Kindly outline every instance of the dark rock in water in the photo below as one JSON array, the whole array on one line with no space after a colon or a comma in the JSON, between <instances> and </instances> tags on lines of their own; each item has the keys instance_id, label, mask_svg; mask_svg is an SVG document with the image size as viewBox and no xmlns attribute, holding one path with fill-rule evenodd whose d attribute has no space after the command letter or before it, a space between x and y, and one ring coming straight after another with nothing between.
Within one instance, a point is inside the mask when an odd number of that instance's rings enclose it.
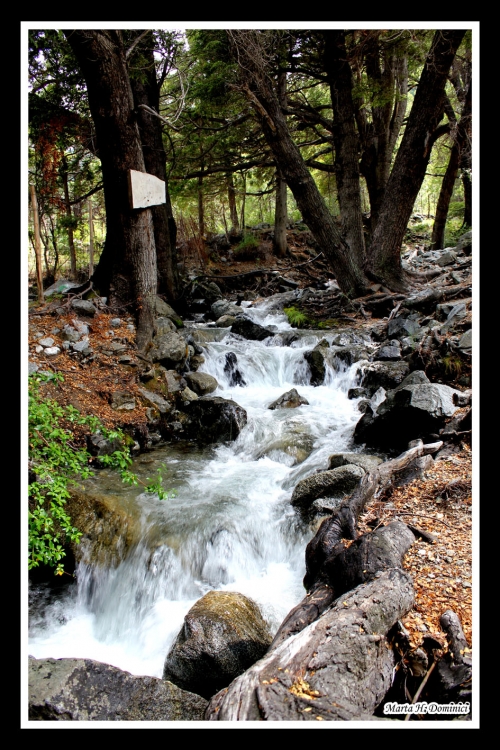
<instances>
[{"instance_id":1,"label":"dark rock in water","mask_svg":"<svg viewBox=\"0 0 500 750\"><path fill-rule=\"evenodd\" d=\"M285 393L267 407L271 410L274 410L278 408L296 408L302 405L309 405L309 402L298 393L296 389L292 389Z\"/></svg>"},{"instance_id":2,"label":"dark rock in water","mask_svg":"<svg viewBox=\"0 0 500 750\"><path fill-rule=\"evenodd\" d=\"M237 359L236 354L232 352L228 352L226 355L226 362L224 367L224 371L228 376L230 380L230 386L236 386L234 385L244 386L247 384L237 367Z\"/></svg>"},{"instance_id":3,"label":"dark rock in water","mask_svg":"<svg viewBox=\"0 0 500 750\"><path fill-rule=\"evenodd\" d=\"M202 720L208 702L199 695L183 690L170 682L154 677L136 676L107 664L88 659L36 659L29 657L29 720L43 721L169 721Z\"/></svg>"},{"instance_id":4,"label":"dark rock in water","mask_svg":"<svg viewBox=\"0 0 500 750\"><path fill-rule=\"evenodd\" d=\"M314 349L304 354L304 358L308 362L311 374L310 384L315 386L320 385L324 382L326 367L325 365L326 355L329 345L326 339L322 339L314 348Z\"/></svg>"},{"instance_id":5,"label":"dark rock in water","mask_svg":"<svg viewBox=\"0 0 500 750\"><path fill-rule=\"evenodd\" d=\"M207 444L235 440L247 421L247 412L234 401L219 397L205 396L189 403L183 407L187 418L184 424L185 437Z\"/></svg>"},{"instance_id":6,"label":"dark rock in water","mask_svg":"<svg viewBox=\"0 0 500 750\"><path fill-rule=\"evenodd\" d=\"M165 661L163 679L168 680L182 688L209 698L260 659L266 652L272 640L271 635L257 605L250 599L236 592L210 591L193 606L185 617L183 626Z\"/></svg>"},{"instance_id":7,"label":"dark rock in water","mask_svg":"<svg viewBox=\"0 0 500 750\"><path fill-rule=\"evenodd\" d=\"M293 492L291 500L292 506L299 508L302 513L307 513L313 501L319 498L330 497L342 497L353 490L359 483L365 473L365 469L353 464L347 464L331 470L317 473L300 481L296 486Z\"/></svg>"},{"instance_id":8,"label":"dark rock in water","mask_svg":"<svg viewBox=\"0 0 500 750\"><path fill-rule=\"evenodd\" d=\"M360 398L370 398L371 393L368 389L364 388L356 387L358 388L353 388L349 389L347 395L349 400Z\"/></svg>"},{"instance_id":9,"label":"dark rock in water","mask_svg":"<svg viewBox=\"0 0 500 750\"><path fill-rule=\"evenodd\" d=\"M238 316L231 327L231 333L237 334L249 340L256 340L261 341L269 337L274 335L274 332L256 323L244 316Z\"/></svg>"},{"instance_id":10,"label":"dark rock in water","mask_svg":"<svg viewBox=\"0 0 500 750\"><path fill-rule=\"evenodd\" d=\"M404 379L409 373L409 366L407 362L403 361L397 362L374 362L364 366L362 378L362 386L369 389L373 392L381 386L387 390L393 389L400 385Z\"/></svg>"}]
</instances>

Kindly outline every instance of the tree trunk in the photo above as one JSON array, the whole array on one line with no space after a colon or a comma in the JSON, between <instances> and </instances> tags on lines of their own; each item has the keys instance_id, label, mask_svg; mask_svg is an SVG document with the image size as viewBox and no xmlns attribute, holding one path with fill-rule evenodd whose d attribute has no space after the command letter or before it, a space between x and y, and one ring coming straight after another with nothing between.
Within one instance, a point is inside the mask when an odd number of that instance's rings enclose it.
<instances>
[{"instance_id":1,"label":"tree trunk","mask_svg":"<svg viewBox=\"0 0 500 750\"><path fill-rule=\"evenodd\" d=\"M203 199L203 177L200 175L198 178L198 216L199 234L202 241L203 241L205 234L204 204Z\"/></svg>"},{"instance_id":2,"label":"tree trunk","mask_svg":"<svg viewBox=\"0 0 500 750\"><path fill-rule=\"evenodd\" d=\"M67 229L68 243L70 259L70 275L71 279L75 280L77 276L76 255L74 243L74 238L72 222L73 217L70 200L68 180L68 169L65 157L62 162L61 176L62 178L64 193L64 201L66 216L68 220Z\"/></svg>"},{"instance_id":3,"label":"tree trunk","mask_svg":"<svg viewBox=\"0 0 500 750\"><path fill-rule=\"evenodd\" d=\"M330 88L334 119L335 171L343 237L353 253L358 265L362 268L366 260L362 216L359 164L359 141L355 126L354 111L352 96L352 73L348 62L345 41L345 31L323 31L325 42L324 62Z\"/></svg>"},{"instance_id":4,"label":"tree trunk","mask_svg":"<svg viewBox=\"0 0 500 750\"><path fill-rule=\"evenodd\" d=\"M175 243L176 237L175 221L173 218L168 190L166 168L166 156L164 148L161 120L139 105L145 105L159 113L160 103L158 81L157 83L154 56L154 45L152 33L149 33L145 41L140 44L141 51L146 57L146 69L142 68L139 74L131 76L130 80L138 115L138 123L142 144L146 171L164 181L167 199L166 203L151 207L153 219L155 241L158 269L158 291L166 295L171 302L175 302L179 294L179 284ZM172 228L175 233L172 239Z\"/></svg>"},{"instance_id":5,"label":"tree trunk","mask_svg":"<svg viewBox=\"0 0 500 750\"><path fill-rule=\"evenodd\" d=\"M440 249L444 247L444 239L446 223L449 207L463 151L467 148L471 122L471 84L469 84L461 117L457 127L455 140L451 149L449 162L445 173L441 187L436 209L436 215L434 223L431 244L431 249Z\"/></svg>"},{"instance_id":6,"label":"tree trunk","mask_svg":"<svg viewBox=\"0 0 500 750\"><path fill-rule=\"evenodd\" d=\"M367 280L341 235L298 149L291 136L284 116L269 78L267 65L260 41L259 32L251 31L227 31L235 50L235 55L239 62L244 91L254 107L262 127L265 138L288 186L293 194L303 218L326 257L342 291L349 296L355 296L363 293L367 284Z\"/></svg>"},{"instance_id":7,"label":"tree trunk","mask_svg":"<svg viewBox=\"0 0 500 750\"><path fill-rule=\"evenodd\" d=\"M444 90L450 67L465 32L461 30L445 30L436 32L421 75L404 135L388 182L378 223L374 232L369 252L367 269L372 277L381 281L396 291L406 289L406 282L401 263L401 245L415 201L423 181L433 145L440 133L438 125L442 115L444 100Z\"/></svg>"},{"instance_id":8,"label":"tree trunk","mask_svg":"<svg viewBox=\"0 0 500 750\"><path fill-rule=\"evenodd\" d=\"M230 233L235 235L239 230L239 222L236 201L236 192L234 184L233 172L228 172L226 177L227 181L228 199L231 226L230 229Z\"/></svg>"},{"instance_id":9,"label":"tree trunk","mask_svg":"<svg viewBox=\"0 0 500 750\"><path fill-rule=\"evenodd\" d=\"M276 171L275 216L273 246L273 251L276 256L281 258L285 257L287 249L286 229L287 215L287 186L279 167ZM277 92L278 96L278 100L281 107L286 107L286 71L280 71L278 78Z\"/></svg>"},{"instance_id":10,"label":"tree trunk","mask_svg":"<svg viewBox=\"0 0 500 750\"><path fill-rule=\"evenodd\" d=\"M461 176L463 185L464 195L464 211L463 226L472 227L472 183L468 171L464 169Z\"/></svg>"},{"instance_id":11,"label":"tree trunk","mask_svg":"<svg viewBox=\"0 0 500 750\"><path fill-rule=\"evenodd\" d=\"M111 305L122 306L132 305L137 315L137 347L143 351L152 338L155 297L157 288L156 255L152 214L150 209L132 209L129 204L128 170L146 171L123 44L120 32L111 30L64 30L65 34L78 61L87 84L89 104L95 126L103 175L107 230L105 248L94 278L102 293L109 292Z\"/></svg>"}]
</instances>

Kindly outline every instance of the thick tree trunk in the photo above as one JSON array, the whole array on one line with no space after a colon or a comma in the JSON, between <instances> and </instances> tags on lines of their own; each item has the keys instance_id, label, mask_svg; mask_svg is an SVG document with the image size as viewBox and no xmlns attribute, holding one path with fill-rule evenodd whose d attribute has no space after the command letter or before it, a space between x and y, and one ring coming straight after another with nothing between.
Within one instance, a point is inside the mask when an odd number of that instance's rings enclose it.
<instances>
[{"instance_id":1,"label":"thick tree trunk","mask_svg":"<svg viewBox=\"0 0 500 750\"><path fill-rule=\"evenodd\" d=\"M334 127L333 131L335 150L335 163L337 191L342 224L342 233L358 264L362 269L366 260L363 228L360 183L359 160L360 145L355 126L354 109L352 97L352 73L348 62L344 31L324 31L325 45L324 61L330 89L334 118Z\"/></svg>"},{"instance_id":2,"label":"thick tree trunk","mask_svg":"<svg viewBox=\"0 0 500 750\"><path fill-rule=\"evenodd\" d=\"M436 32L421 75L404 135L388 182L378 223L374 231L368 257L367 269L373 278L381 281L394 290L405 290L406 282L401 263L401 245L414 204L425 175L433 144L440 133L437 127L442 115L444 100L444 90L450 67L465 33L463 30L445 30Z\"/></svg>"},{"instance_id":3,"label":"thick tree trunk","mask_svg":"<svg viewBox=\"0 0 500 750\"><path fill-rule=\"evenodd\" d=\"M155 297L157 289L156 253L151 209L132 209L129 203L128 170L146 171L125 55L120 32L109 30L65 30L65 34L74 52L86 81L90 108L95 126L103 174L107 228L105 258L96 271L95 280L103 293L109 292L111 304L119 306L133 305L137 320L137 346L143 351L152 337Z\"/></svg>"},{"instance_id":4,"label":"thick tree trunk","mask_svg":"<svg viewBox=\"0 0 500 750\"><path fill-rule=\"evenodd\" d=\"M287 215L287 186L279 167L276 171L275 216L273 246L273 251L276 256L281 258L285 257L287 249L286 229ZM278 100L281 107L286 107L286 72L281 70L278 76L277 90Z\"/></svg>"},{"instance_id":5,"label":"thick tree trunk","mask_svg":"<svg viewBox=\"0 0 500 750\"><path fill-rule=\"evenodd\" d=\"M464 211L463 226L472 227L472 183L468 172L464 170L461 174L464 193Z\"/></svg>"},{"instance_id":6,"label":"thick tree trunk","mask_svg":"<svg viewBox=\"0 0 500 750\"><path fill-rule=\"evenodd\" d=\"M367 280L346 243L343 239L289 131L285 117L282 111L268 75L267 63L260 42L259 32L249 31L229 31L228 34L235 50L235 55L239 62L244 91L254 107L261 124L267 143L271 149L277 165L293 194L303 218L326 257L342 291L349 296L355 296L363 293L366 288Z\"/></svg>"},{"instance_id":7,"label":"thick tree trunk","mask_svg":"<svg viewBox=\"0 0 500 750\"><path fill-rule=\"evenodd\" d=\"M432 249L440 249L444 247L444 239L447 216L463 151L467 148L470 133L471 117L471 84L469 84L461 117L457 127L455 140L451 149L449 162L442 183L436 209L436 214L433 229L431 244Z\"/></svg>"},{"instance_id":8,"label":"thick tree trunk","mask_svg":"<svg viewBox=\"0 0 500 750\"><path fill-rule=\"evenodd\" d=\"M153 41L151 33L146 40L145 48L141 42L141 50L146 56L146 70L141 70L140 74L131 77L131 85L138 115L138 122L146 171L164 181L167 195L168 191L166 168L166 156L163 143L161 120L139 105L144 105L158 112L160 104L153 52ZM166 203L152 207L152 211L158 270L158 291L167 295L170 302L175 302L179 293L179 285L175 239L172 244L171 228L170 223L174 222L169 195Z\"/></svg>"},{"instance_id":9,"label":"thick tree trunk","mask_svg":"<svg viewBox=\"0 0 500 750\"><path fill-rule=\"evenodd\" d=\"M199 175L198 180L198 188L197 192L198 202L198 221L200 238L203 240L205 233L204 203L203 196L203 177Z\"/></svg>"}]
</instances>

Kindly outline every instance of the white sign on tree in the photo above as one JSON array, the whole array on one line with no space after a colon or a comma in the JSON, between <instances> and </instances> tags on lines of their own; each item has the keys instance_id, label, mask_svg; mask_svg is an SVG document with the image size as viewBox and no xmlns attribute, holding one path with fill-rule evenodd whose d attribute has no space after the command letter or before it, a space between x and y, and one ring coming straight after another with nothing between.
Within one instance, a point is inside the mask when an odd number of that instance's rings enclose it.
<instances>
[{"instance_id":1,"label":"white sign on tree","mask_svg":"<svg viewBox=\"0 0 500 750\"><path fill-rule=\"evenodd\" d=\"M162 204L166 202L166 197L165 182L153 175L133 170L129 170L128 176L129 180L129 188L130 204L132 208L146 208L150 206Z\"/></svg>"}]
</instances>

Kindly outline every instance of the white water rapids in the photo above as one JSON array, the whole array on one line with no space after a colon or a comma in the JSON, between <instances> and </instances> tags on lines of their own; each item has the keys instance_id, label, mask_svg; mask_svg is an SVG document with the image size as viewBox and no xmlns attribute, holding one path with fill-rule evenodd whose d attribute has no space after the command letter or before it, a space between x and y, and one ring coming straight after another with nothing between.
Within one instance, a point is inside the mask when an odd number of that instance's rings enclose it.
<instances>
[{"instance_id":1,"label":"white water rapids","mask_svg":"<svg viewBox=\"0 0 500 750\"><path fill-rule=\"evenodd\" d=\"M28 651L37 658L89 658L105 662L138 675L162 676L164 659L182 625L183 618L194 602L210 589L236 591L255 599L274 633L291 608L303 598L304 552L312 533L289 504L292 491L299 480L327 467L330 454L352 449L349 442L360 415L356 400L348 400L346 391L356 383L356 366L340 372L328 371L324 386L308 386L310 374L303 354L314 347L319 337L311 333L288 346L273 345L273 338L263 342L248 341L227 332L220 341L205 344L203 371L212 374L220 384L214 395L234 400L247 411L248 423L234 443L206 448L182 445L159 448L138 458L132 468L139 476L152 477L161 464L167 468L163 486L176 489L176 497L164 501L120 484L105 470L92 480L95 491L115 494L129 511L141 517L143 541L115 569L101 569L80 564L75 585L31 617ZM272 324L282 331L291 329L284 315L268 314L265 303L244 311L262 325ZM294 386L309 403L294 409L268 410L269 404ZM238 367L247 385L230 387L224 367L227 352L235 352Z\"/></svg>"}]
</instances>

